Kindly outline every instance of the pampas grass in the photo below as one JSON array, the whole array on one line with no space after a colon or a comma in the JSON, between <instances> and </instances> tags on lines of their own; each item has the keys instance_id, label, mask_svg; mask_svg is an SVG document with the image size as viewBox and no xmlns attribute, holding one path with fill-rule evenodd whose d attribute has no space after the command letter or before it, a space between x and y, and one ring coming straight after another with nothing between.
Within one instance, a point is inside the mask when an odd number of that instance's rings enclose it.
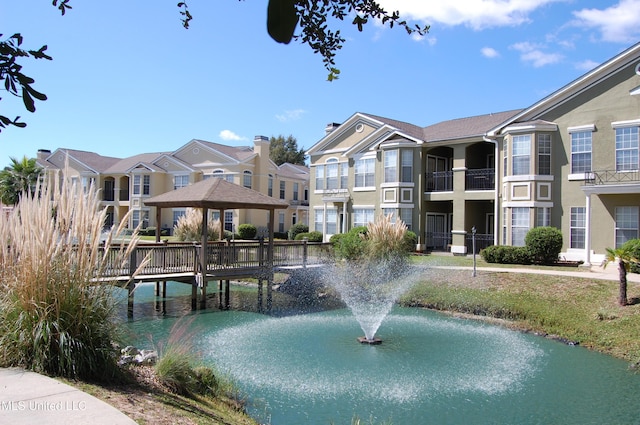
<instances>
[{"instance_id":1,"label":"pampas grass","mask_svg":"<svg viewBox=\"0 0 640 425\"><path fill-rule=\"evenodd\" d=\"M202 210L193 208L187 208L184 215L179 218L175 227L174 228L174 235L178 241L200 241L202 236ZM212 241L219 240L221 232L221 225L219 220L208 220L207 227L207 240Z\"/></svg>"},{"instance_id":2,"label":"pampas grass","mask_svg":"<svg viewBox=\"0 0 640 425\"><path fill-rule=\"evenodd\" d=\"M57 176L43 182L35 195L23 193L18 204L9 215L0 217L0 347L0 366L19 366L52 375L88 379L110 379L117 373L116 352L112 344L119 339L119 329L114 317L116 305L111 285L94 283L102 277L109 259L113 265L123 264L138 240L135 235L129 244L120 247L115 264L100 240L107 212L101 208L97 190L93 185L84 192L68 179ZM120 227L109 233L104 244L110 246L113 235L122 233L124 225L129 220L125 216Z\"/></svg>"},{"instance_id":3,"label":"pampas grass","mask_svg":"<svg viewBox=\"0 0 640 425\"><path fill-rule=\"evenodd\" d=\"M392 221L392 214L382 215L374 222L367 225L367 232L360 237L366 238L366 254L369 259L388 259L389 257L406 256L407 253L405 241L405 235L408 229L405 223L401 220Z\"/></svg>"}]
</instances>

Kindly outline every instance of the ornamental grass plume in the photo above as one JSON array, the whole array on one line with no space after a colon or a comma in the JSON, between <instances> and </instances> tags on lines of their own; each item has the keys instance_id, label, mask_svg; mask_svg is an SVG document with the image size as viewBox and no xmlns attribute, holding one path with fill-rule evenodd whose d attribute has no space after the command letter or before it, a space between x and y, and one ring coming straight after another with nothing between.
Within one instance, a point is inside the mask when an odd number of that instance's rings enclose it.
<instances>
[{"instance_id":1,"label":"ornamental grass plume","mask_svg":"<svg viewBox=\"0 0 640 425\"><path fill-rule=\"evenodd\" d=\"M115 316L116 301L113 295L113 288L104 277L108 267L122 267L137 243L135 234L131 241L114 250L104 249L101 239L107 211L101 208L97 189L92 185L83 191L68 178L57 176L43 180L35 194L23 193L17 205L8 215L0 217L0 356L0 366L17 366L52 375L74 378L107 380L117 374L117 356L113 345L119 338L119 329ZM104 246L110 247L114 235L122 234L129 217L123 217L120 226L107 234Z\"/></svg>"},{"instance_id":2,"label":"ornamental grass plume","mask_svg":"<svg viewBox=\"0 0 640 425\"><path fill-rule=\"evenodd\" d=\"M406 256L407 252L406 248L405 237L408 229L405 223L401 220L392 221L392 214L380 215L376 221L367 225L367 230L365 237L367 241L366 248L366 254L371 259L387 259L391 257Z\"/></svg>"},{"instance_id":3,"label":"ornamental grass plume","mask_svg":"<svg viewBox=\"0 0 640 425\"><path fill-rule=\"evenodd\" d=\"M202 209L187 208L184 215L179 218L174 228L174 235L178 241L200 241L202 236ZM208 220L207 227L207 240L212 241L221 239L221 227L220 220Z\"/></svg>"}]
</instances>

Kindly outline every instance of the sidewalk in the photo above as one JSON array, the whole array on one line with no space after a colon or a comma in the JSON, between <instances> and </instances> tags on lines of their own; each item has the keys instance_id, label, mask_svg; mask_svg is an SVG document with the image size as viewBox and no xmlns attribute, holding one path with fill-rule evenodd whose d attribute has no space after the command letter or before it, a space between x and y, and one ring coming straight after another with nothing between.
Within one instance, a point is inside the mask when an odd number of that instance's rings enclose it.
<instances>
[{"instance_id":1,"label":"sidewalk","mask_svg":"<svg viewBox=\"0 0 640 425\"><path fill-rule=\"evenodd\" d=\"M99 424L110 425L136 425L134 421L110 405L82 391L51 378L32 372L16 368L0 369L0 423L16 425L27 425L36 424L59 425Z\"/></svg>"},{"instance_id":2,"label":"sidewalk","mask_svg":"<svg viewBox=\"0 0 640 425\"><path fill-rule=\"evenodd\" d=\"M502 267L477 267L476 272L515 273L523 273L548 275L567 276L581 278L597 279L619 281L618 265L612 263L605 268L593 265L589 268L584 267L569 268L565 271L556 269L550 270L530 268L526 266ZM429 265L428 267L436 269L453 270L467 270L472 271L474 267L454 266L445 266ZM640 274L627 273L627 281L630 283L640 283Z\"/></svg>"}]
</instances>

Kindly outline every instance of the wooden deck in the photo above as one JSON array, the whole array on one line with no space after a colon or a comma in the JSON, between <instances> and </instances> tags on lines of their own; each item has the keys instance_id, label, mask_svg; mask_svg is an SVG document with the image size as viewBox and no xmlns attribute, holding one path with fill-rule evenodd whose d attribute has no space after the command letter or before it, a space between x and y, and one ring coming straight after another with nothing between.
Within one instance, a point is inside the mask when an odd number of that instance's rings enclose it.
<instances>
[{"instance_id":1,"label":"wooden deck","mask_svg":"<svg viewBox=\"0 0 640 425\"><path fill-rule=\"evenodd\" d=\"M166 281L180 282L192 285L192 308L197 308L199 292L201 306L205 306L205 298L208 281L218 281L225 294L225 306L229 306L229 281L247 278L258 279L258 303L262 305L262 288L266 283L267 291L267 312L271 307L271 295L274 272L325 264L330 258L330 248L329 244L311 243L304 241L274 241L272 256L268 251L268 244L263 240L258 241L220 242L210 242L206 248L206 272L202 272L201 260L202 246L194 243L190 244L179 243L139 244L133 251L124 265L117 260L121 247L117 245L107 247L107 265L99 281L121 285L129 290L129 316L133 315L134 290L137 284L144 282L156 282L156 295L166 297Z\"/></svg>"}]
</instances>

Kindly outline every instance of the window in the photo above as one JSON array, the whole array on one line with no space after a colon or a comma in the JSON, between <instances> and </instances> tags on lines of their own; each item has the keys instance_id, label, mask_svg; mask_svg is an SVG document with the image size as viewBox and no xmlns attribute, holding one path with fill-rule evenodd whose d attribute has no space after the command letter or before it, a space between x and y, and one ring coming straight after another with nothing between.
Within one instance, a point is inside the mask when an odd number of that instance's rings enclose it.
<instances>
[{"instance_id":1,"label":"window","mask_svg":"<svg viewBox=\"0 0 640 425\"><path fill-rule=\"evenodd\" d=\"M132 210L132 226L134 229L139 226L144 229L148 227L149 221L149 210Z\"/></svg>"},{"instance_id":2,"label":"window","mask_svg":"<svg viewBox=\"0 0 640 425\"><path fill-rule=\"evenodd\" d=\"M245 170L243 173L243 185L245 188L252 189L252 175L251 171Z\"/></svg>"},{"instance_id":3,"label":"window","mask_svg":"<svg viewBox=\"0 0 640 425\"><path fill-rule=\"evenodd\" d=\"M183 208L179 209L173 209L172 211L173 215L173 219L172 223L174 228L177 224L179 219L186 214L186 210Z\"/></svg>"},{"instance_id":4,"label":"window","mask_svg":"<svg viewBox=\"0 0 640 425\"><path fill-rule=\"evenodd\" d=\"M297 222L297 215L296 213L292 213L292 226L296 224Z\"/></svg>"},{"instance_id":5,"label":"window","mask_svg":"<svg viewBox=\"0 0 640 425\"><path fill-rule=\"evenodd\" d=\"M278 213L279 219L278 228L278 232L283 233L284 233L285 219L285 214L284 212L280 212Z\"/></svg>"},{"instance_id":6,"label":"window","mask_svg":"<svg viewBox=\"0 0 640 425\"><path fill-rule=\"evenodd\" d=\"M184 187L188 186L189 184L189 176L187 175L175 175L174 178L174 190Z\"/></svg>"},{"instance_id":7,"label":"window","mask_svg":"<svg viewBox=\"0 0 640 425\"><path fill-rule=\"evenodd\" d=\"M503 176L507 176L508 154L508 141L506 137L503 141Z\"/></svg>"},{"instance_id":8,"label":"window","mask_svg":"<svg viewBox=\"0 0 640 425\"><path fill-rule=\"evenodd\" d=\"M507 244L507 224L508 210L507 208L503 208L502 215L502 244L505 245Z\"/></svg>"},{"instance_id":9,"label":"window","mask_svg":"<svg viewBox=\"0 0 640 425\"><path fill-rule=\"evenodd\" d=\"M340 189L347 189L348 185L348 171L349 171L347 163L344 163L340 164Z\"/></svg>"},{"instance_id":10,"label":"window","mask_svg":"<svg viewBox=\"0 0 640 425\"><path fill-rule=\"evenodd\" d=\"M293 201L298 201L299 197L299 183L295 182L293 184Z\"/></svg>"},{"instance_id":11,"label":"window","mask_svg":"<svg viewBox=\"0 0 640 425\"><path fill-rule=\"evenodd\" d=\"M339 165L336 159L327 160L326 169L326 184L325 188L329 190L334 189L338 189L338 179Z\"/></svg>"},{"instance_id":12,"label":"window","mask_svg":"<svg viewBox=\"0 0 640 425\"><path fill-rule=\"evenodd\" d=\"M133 176L133 195L150 195L150 175L143 175L137 174Z\"/></svg>"},{"instance_id":13,"label":"window","mask_svg":"<svg viewBox=\"0 0 640 425\"><path fill-rule=\"evenodd\" d=\"M592 147L592 132L590 131L571 132L571 174L589 172L591 171L592 153L591 151Z\"/></svg>"},{"instance_id":14,"label":"window","mask_svg":"<svg viewBox=\"0 0 640 425\"><path fill-rule=\"evenodd\" d=\"M616 249L623 245L626 241L638 238L639 216L639 206L624 206L615 208L615 239Z\"/></svg>"},{"instance_id":15,"label":"window","mask_svg":"<svg viewBox=\"0 0 640 425\"><path fill-rule=\"evenodd\" d=\"M397 154L398 154L397 150L390 150L388 151L384 151L384 182L397 182Z\"/></svg>"},{"instance_id":16,"label":"window","mask_svg":"<svg viewBox=\"0 0 640 425\"><path fill-rule=\"evenodd\" d=\"M586 247L586 207L571 207L570 214L570 248L583 249Z\"/></svg>"},{"instance_id":17,"label":"window","mask_svg":"<svg viewBox=\"0 0 640 425\"><path fill-rule=\"evenodd\" d=\"M314 212L314 230L322 233L323 231L323 210L321 209L315 209Z\"/></svg>"},{"instance_id":18,"label":"window","mask_svg":"<svg viewBox=\"0 0 640 425\"><path fill-rule=\"evenodd\" d=\"M89 189L92 185L95 186L96 180L95 182L95 177L82 177L82 185L83 193L87 193Z\"/></svg>"},{"instance_id":19,"label":"window","mask_svg":"<svg viewBox=\"0 0 640 425\"><path fill-rule=\"evenodd\" d=\"M511 228L511 246L525 246L525 236L529 229L529 208L525 207L512 207Z\"/></svg>"},{"instance_id":20,"label":"window","mask_svg":"<svg viewBox=\"0 0 640 425\"><path fill-rule=\"evenodd\" d=\"M375 167L375 158L365 158L356 160L354 165L355 169L355 182L354 187L375 187L375 177L374 173Z\"/></svg>"},{"instance_id":21,"label":"window","mask_svg":"<svg viewBox=\"0 0 640 425\"><path fill-rule=\"evenodd\" d=\"M320 165L316 166L316 181L315 190L324 190L324 186L325 166L323 165Z\"/></svg>"},{"instance_id":22,"label":"window","mask_svg":"<svg viewBox=\"0 0 640 425\"><path fill-rule=\"evenodd\" d=\"M336 233L337 231L337 210L335 209L327 209L326 214L326 233L331 235Z\"/></svg>"},{"instance_id":23,"label":"window","mask_svg":"<svg viewBox=\"0 0 640 425\"><path fill-rule=\"evenodd\" d=\"M400 219L404 222L408 229L409 230L413 229L412 228L413 209L409 208L400 208Z\"/></svg>"},{"instance_id":24,"label":"window","mask_svg":"<svg viewBox=\"0 0 640 425\"><path fill-rule=\"evenodd\" d=\"M621 128L616 128L616 171L621 171L638 170L638 162L639 158L638 151L639 146L638 127L625 127Z\"/></svg>"},{"instance_id":25,"label":"window","mask_svg":"<svg viewBox=\"0 0 640 425\"><path fill-rule=\"evenodd\" d=\"M272 197L273 195L273 175L269 174L268 179L268 196Z\"/></svg>"},{"instance_id":26,"label":"window","mask_svg":"<svg viewBox=\"0 0 640 425\"><path fill-rule=\"evenodd\" d=\"M538 175L551 175L551 134L539 134L538 137Z\"/></svg>"},{"instance_id":27,"label":"window","mask_svg":"<svg viewBox=\"0 0 640 425\"><path fill-rule=\"evenodd\" d=\"M374 222L374 209L370 208L354 208L353 215L353 227L363 226L367 226L369 222Z\"/></svg>"},{"instance_id":28,"label":"window","mask_svg":"<svg viewBox=\"0 0 640 425\"><path fill-rule=\"evenodd\" d=\"M225 211L224 216L224 230L226 231L233 232L233 211L231 210L229 211ZM217 212L217 218L215 219L219 219L219 212Z\"/></svg>"},{"instance_id":29,"label":"window","mask_svg":"<svg viewBox=\"0 0 640 425\"><path fill-rule=\"evenodd\" d=\"M284 181L280 181L280 189L279 191L280 199L285 199L286 195L286 182Z\"/></svg>"},{"instance_id":30,"label":"window","mask_svg":"<svg viewBox=\"0 0 640 425\"><path fill-rule=\"evenodd\" d=\"M530 173L530 162L531 140L531 135L522 135L520 136L513 136L512 141L513 150L512 155L512 175L526 175Z\"/></svg>"},{"instance_id":31,"label":"window","mask_svg":"<svg viewBox=\"0 0 640 425\"><path fill-rule=\"evenodd\" d=\"M401 157L401 182L413 182L413 150L403 150Z\"/></svg>"},{"instance_id":32,"label":"window","mask_svg":"<svg viewBox=\"0 0 640 425\"><path fill-rule=\"evenodd\" d=\"M536 227L539 227L550 226L550 208L542 207L538 207L540 208L536 208Z\"/></svg>"},{"instance_id":33,"label":"window","mask_svg":"<svg viewBox=\"0 0 640 425\"><path fill-rule=\"evenodd\" d=\"M233 183L233 174L225 174L223 170L218 169L213 171L212 176L218 178L222 178L229 182Z\"/></svg>"}]
</instances>

